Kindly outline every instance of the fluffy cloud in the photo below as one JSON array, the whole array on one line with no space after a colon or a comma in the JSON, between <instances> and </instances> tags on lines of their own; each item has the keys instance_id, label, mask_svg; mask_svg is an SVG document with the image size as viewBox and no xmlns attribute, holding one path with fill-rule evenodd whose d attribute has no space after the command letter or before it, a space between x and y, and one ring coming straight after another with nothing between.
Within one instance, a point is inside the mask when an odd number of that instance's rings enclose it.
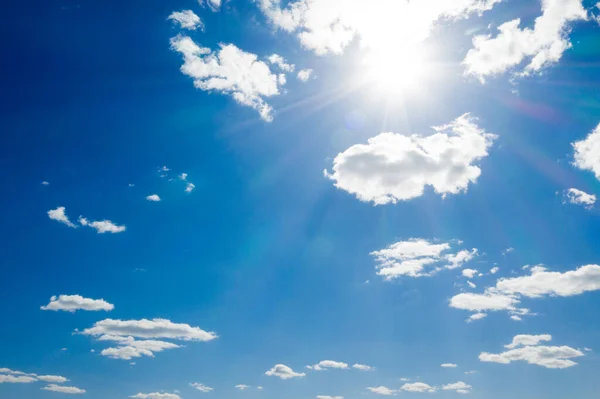
<instances>
[{"instance_id":1,"label":"fluffy cloud","mask_svg":"<svg viewBox=\"0 0 600 399\"><path fill-rule=\"evenodd\" d=\"M568 35L570 22L588 19L586 10L582 7L582 0L542 0L542 15L536 19L533 29L529 28L520 29L521 20L517 19L504 23L498 27L499 33L494 38L490 35L479 35L473 38L473 48L467 54L463 62L466 67L466 74L476 76L483 80L486 76L504 73L511 68L519 66L526 60L528 61L520 75L528 75L537 72L549 65L558 62L565 51L571 47Z\"/></svg>"},{"instance_id":2,"label":"fluffy cloud","mask_svg":"<svg viewBox=\"0 0 600 399\"><path fill-rule=\"evenodd\" d=\"M6 368L0 368L0 384L5 383L31 383L35 382L42 381L50 383L49 387L53 387L57 384L67 383L68 379L62 376L54 375L38 375L31 373L26 373L21 371L17 371ZM84 393L85 391L81 392L65 392L68 393ZM71 387L59 387L62 388L66 388L71 389ZM49 390L55 390L53 389L46 389ZM49 388L47 387L42 389Z\"/></svg>"},{"instance_id":3,"label":"fluffy cloud","mask_svg":"<svg viewBox=\"0 0 600 399\"><path fill-rule=\"evenodd\" d=\"M281 70L285 72L293 72L295 68L295 64L290 64L281 56L277 54L272 54L271 56L267 57L268 61L273 65L277 67Z\"/></svg>"},{"instance_id":4,"label":"fluffy cloud","mask_svg":"<svg viewBox=\"0 0 600 399\"><path fill-rule=\"evenodd\" d=\"M275 376L281 379L285 380L295 378L300 378L305 376L305 373L299 373L295 372L289 367L285 365L281 364L277 364L269 370L265 372L265 375L270 376Z\"/></svg>"},{"instance_id":5,"label":"fluffy cloud","mask_svg":"<svg viewBox=\"0 0 600 399\"><path fill-rule=\"evenodd\" d=\"M371 366L362 364L354 364L353 363L352 368L357 369L363 371L371 371L375 370L375 368Z\"/></svg>"},{"instance_id":6,"label":"fluffy cloud","mask_svg":"<svg viewBox=\"0 0 600 399\"><path fill-rule=\"evenodd\" d=\"M441 364L441 367L444 368L454 368L459 367L455 364L449 363L448 363Z\"/></svg>"},{"instance_id":7,"label":"fluffy cloud","mask_svg":"<svg viewBox=\"0 0 600 399\"><path fill-rule=\"evenodd\" d=\"M600 123L585 139L572 143L574 151L574 166L582 170L588 170L593 172L598 180L600 180Z\"/></svg>"},{"instance_id":8,"label":"fluffy cloud","mask_svg":"<svg viewBox=\"0 0 600 399\"><path fill-rule=\"evenodd\" d=\"M210 341L219 337L213 332L207 332L197 327L192 327L187 324L182 324L174 323L167 319L118 320L106 319L101 321L96 322L93 327L84 330L82 334L86 335L97 336L107 335L108 336L128 336L140 338L159 338L174 339L188 341Z\"/></svg>"},{"instance_id":9,"label":"fluffy cloud","mask_svg":"<svg viewBox=\"0 0 600 399\"><path fill-rule=\"evenodd\" d=\"M493 267L490 271L491 274L495 274L501 269L498 267Z\"/></svg>"},{"instance_id":10,"label":"fluffy cloud","mask_svg":"<svg viewBox=\"0 0 600 399\"><path fill-rule=\"evenodd\" d=\"M40 389L44 390L61 393L70 394L83 394L87 392L83 389L77 388L78 387L66 386L62 386L54 384L50 384L47 386Z\"/></svg>"},{"instance_id":11,"label":"fluffy cloud","mask_svg":"<svg viewBox=\"0 0 600 399\"><path fill-rule=\"evenodd\" d=\"M467 285L471 288L473 289L477 287L476 284L472 283L471 281L467 281Z\"/></svg>"},{"instance_id":12,"label":"fluffy cloud","mask_svg":"<svg viewBox=\"0 0 600 399\"><path fill-rule=\"evenodd\" d=\"M384 386L381 386L377 387L367 387L368 390L374 393L381 395L390 396L388 395L393 395L396 391Z\"/></svg>"},{"instance_id":13,"label":"fluffy cloud","mask_svg":"<svg viewBox=\"0 0 600 399\"><path fill-rule=\"evenodd\" d=\"M493 354L484 352L479 355L480 362L491 362L504 364L508 364L514 361L524 361L531 364L554 369L561 369L571 367L578 364L569 359L585 356L582 352L567 346L548 346L538 345L539 342L551 340L551 336L547 335L533 336L521 335L514 338L512 343L506 346L506 348L513 348L508 351L497 354Z\"/></svg>"},{"instance_id":14,"label":"fluffy cloud","mask_svg":"<svg viewBox=\"0 0 600 399\"><path fill-rule=\"evenodd\" d=\"M432 387L429 385L425 383L420 382L416 382L414 383L407 383L402 386L401 389L402 390L410 392L431 393L435 392L436 388Z\"/></svg>"},{"instance_id":15,"label":"fluffy cloud","mask_svg":"<svg viewBox=\"0 0 600 399\"><path fill-rule=\"evenodd\" d=\"M312 76L314 71L312 69L308 68L304 69L301 69L297 74L297 79L303 82L307 82Z\"/></svg>"},{"instance_id":16,"label":"fluffy cloud","mask_svg":"<svg viewBox=\"0 0 600 399\"><path fill-rule=\"evenodd\" d=\"M50 219L55 220L68 226L72 228L76 228L77 226L70 221L65 212L65 207L56 207L58 208L48 211L47 213Z\"/></svg>"},{"instance_id":17,"label":"fluffy cloud","mask_svg":"<svg viewBox=\"0 0 600 399\"><path fill-rule=\"evenodd\" d=\"M185 191L186 193L190 193L195 189L195 185L192 183L188 183L186 186Z\"/></svg>"},{"instance_id":18,"label":"fluffy cloud","mask_svg":"<svg viewBox=\"0 0 600 399\"><path fill-rule=\"evenodd\" d=\"M131 396L130 397L130 398L139 399L181 399L180 395L168 393L160 393L156 392L158 393L147 393L149 394L139 393L135 395Z\"/></svg>"},{"instance_id":19,"label":"fluffy cloud","mask_svg":"<svg viewBox=\"0 0 600 399\"><path fill-rule=\"evenodd\" d=\"M326 177L334 181L336 187L355 195L361 201L372 202L377 205L409 200L423 195L426 186L431 186L435 192L443 196L467 191L469 184L476 182L482 171L475 163L488 155L488 151L497 136L486 132L476 125L476 120L466 113L447 125L434 127L435 134L427 136L412 134L383 133L369 139L367 144L356 144L336 156L333 162L333 173L325 172Z\"/></svg>"},{"instance_id":20,"label":"fluffy cloud","mask_svg":"<svg viewBox=\"0 0 600 399\"><path fill-rule=\"evenodd\" d=\"M197 390L202 392L207 393L213 391L213 388L205 385L201 383L191 383L190 386L191 386Z\"/></svg>"},{"instance_id":21,"label":"fluffy cloud","mask_svg":"<svg viewBox=\"0 0 600 399\"><path fill-rule=\"evenodd\" d=\"M210 49L200 47L188 36L178 36L171 39L171 48L183 55L184 63L181 68L182 73L193 78L195 87L204 91L213 91L232 96L235 101L242 105L248 106L258 111L261 117L266 121L272 121L273 108L265 102L264 98L279 95L279 82L277 74L272 73L267 64L258 60L258 56L243 51L232 44L221 44L219 50L214 52Z\"/></svg>"},{"instance_id":22,"label":"fluffy cloud","mask_svg":"<svg viewBox=\"0 0 600 399\"><path fill-rule=\"evenodd\" d=\"M443 268L451 269L462 266L462 262L470 260L472 257L457 256L464 251L456 253L448 253L452 248L450 243L433 243L423 239L411 239L407 241L401 241L393 244L384 249L372 252L371 255L375 258L376 262L377 274L384 277L385 280L392 280L401 276L418 277L431 276ZM471 253L476 253L476 249L472 249Z\"/></svg>"},{"instance_id":23,"label":"fluffy cloud","mask_svg":"<svg viewBox=\"0 0 600 399\"><path fill-rule=\"evenodd\" d=\"M444 390L456 391L456 392L464 394L467 394L471 392L472 386L465 383L461 381L454 383L445 385L441 388Z\"/></svg>"},{"instance_id":24,"label":"fluffy cloud","mask_svg":"<svg viewBox=\"0 0 600 399\"><path fill-rule=\"evenodd\" d=\"M251 387L248 385L243 384L239 384L234 387L242 391L247 389Z\"/></svg>"},{"instance_id":25,"label":"fluffy cloud","mask_svg":"<svg viewBox=\"0 0 600 399\"><path fill-rule=\"evenodd\" d=\"M476 313L471 315L467 320L467 322L470 322L483 319L488 316L487 315L486 313L479 312L481 313Z\"/></svg>"},{"instance_id":26,"label":"fluffy cloud","mask_svg":"<svg viewBox=\"0 0 600 399\"><path fill-rule=\"evenodd\" d=\"M49 375L40 375L36 377L38 378L37 379L45 382L56 383L61 384L66 382L69 380L66 378L61 376Z\"/></svg>"},{"instance_id":27,"label":"fluffy cloud","mask_svg":"<svg viewBox=\"0 0 600 399\"><path fill-rule=\"evenodd\" d=\"M348 364L341 362L334 361L330 360L323 360L316 364L311 366L310 365L306 366L306 368L317 371L321 371L326 370L331 368L336 369L348 369Z\"/></svg>"},{"instance_id":28,"label":"fluffy cloud","mask_svg":"<svg viewBox=\"0 0 600 399\"><path fill-rule=\"evenodd\" d=\"M174 12L167 18L179 24L181 28L185 29L194 30L199 29L204 31L204 25L200 18L193 11L189 10L185 10L180 12Z\"/></svg>"},{"instance_id":29,"label":"fluffy cloud","mask_svg":"<svg viewBox=\"0 0 600 399\"><path fill-rule=\"evenodd\" d=\"M461 271L463 276L468 278L472 278L477 275L478 271L474 269L465 269Z\"/></svg>"},{"instance_id":30,"label":"fluffy cloud","mask_svg":"<svg viewBox=\"0 0 600 399\"><path fill-rule=\"evenodd\" d=\"M209 7L213 12L219 11L219 8L220 10L222 4L222 0L199 0L200 5L205 5Z\"/></svg>"},{"instance_id":31,"label":"fluffy cloud","mask_svg":"<svg viewBox=\"0 0 600 399\"><path fill-rule=\"evenodd\" d=\"M565 193L565 201L569 202L569 203L577 205L581 205L587 208L591 208L595 204L596 200L596 196L574 188L569 188Z\"/></svg>"},{"instance_id":32,"label":"fluffy cloud","mask_svg":"<svg viewBox=\"0 0 600 399\"><path fill-rule=\"evenodd\" d=\"M0 384L5 383L32 383L37 381L37 378L27 375L6 375L0 374Z\"/></svg>"},{"instance_id":33,"label":"fluffy cloud","mask_svg":"<svg viewBox=\"0 0 600 399\"><path fill-rule=\"evenodd\" d=\"M120 346L117 348L110 348L104 349L101 353L101 355L115 359L128 360L144 356L154 357L154 352L161 352L168 349L180 348L180 346L169 342L154 340L135 340L132 336L127 337L108 335L103 335L98 338L99 341L111 341L115 342Z\"/></svg>"},{"instance_id":34,"label":"fluffy cloud","mask_svg":"<svg viewBox=\"0 0 600 399\"><path fill-rule=\"evenodd\" d=\"M161 198L156 194L151 194L153 195L148 195L146 198L146 200L153 202L160 202L161 200Z\"/></svg>"},{"instance_id":35,"label":"fluffy cloud","mask_svg":"<svg viewBox=\"0 0 600 399\"><path fill-rule=\"evenodd\" d=\"M109 220L95 221L90 222L85 218L80 216L78 220L82 226L88 226L96 230L98 234L109 233L113 234L123 232L126 230L126 226L122 225L121 226L117 225Z\"/></svg>"},{"instance_id":36,"label":"fluffy cloud","mask_svg":"<svg viewBox=\"0 0 600 399\"><path fill-rule=\"evenodd\" d=\"M451 298L450 303L450 307L477 312L479 315L483 311L513 310L520 301L512 296L511 296L495 292L493 290L489 290L483 294L465 293L458 294ZM480 316L472 319L476 320L486 316Z\"/></svg>"},{"instance_id":37,"label":"fluffy cloud","mask_svg":"<svg viewBox=\"0 0 600 399\"><path fill-rule=\"evenodd\" d=\"M78 310L95 311L110 311L114 309L114 305L107 302L103 299L95 299L85 298L79 295L61 295L59 296L52 296L48 305L40 307L42 310L65 311L74 312Z\"/></svg>"}]
</instances>

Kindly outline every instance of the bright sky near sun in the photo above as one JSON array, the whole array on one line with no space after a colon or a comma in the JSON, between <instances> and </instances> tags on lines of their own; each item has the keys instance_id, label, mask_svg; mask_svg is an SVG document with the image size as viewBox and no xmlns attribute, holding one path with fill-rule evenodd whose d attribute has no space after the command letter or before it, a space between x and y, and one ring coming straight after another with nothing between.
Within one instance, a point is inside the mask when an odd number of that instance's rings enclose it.
<instances>
[{"instance_id":1,"label":"bright sky near sun","mask_svg":"<svg viewBox=\"0 0 600 399\"><path fill-rule=\"evenodd\" d=\"M90 398L185 399L375 399L387 396L490 399L597 399L600 340L600 209L596 204L600 185L600 2L583 0L334 0L8 1L0 18L2 61L0 173L2 180L0 239L0 399Z\"/></svg>"}]
</instances>

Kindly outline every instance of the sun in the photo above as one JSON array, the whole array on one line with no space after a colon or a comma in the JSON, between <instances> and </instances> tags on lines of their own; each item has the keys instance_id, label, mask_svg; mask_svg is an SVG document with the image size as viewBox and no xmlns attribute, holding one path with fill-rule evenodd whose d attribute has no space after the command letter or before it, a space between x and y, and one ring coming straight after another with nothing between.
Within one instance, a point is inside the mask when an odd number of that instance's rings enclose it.
<instances>
[{"instance_id":1,"label":"sun","mask_svg":"<svg viewBox=\"0 0 600 399\"><path fill-rule=\"evenodd\" d=\"M375 86L377 90L401 94L413 92L419 89L427 75L428 65L426 60L424 51L416 46L412 46L404 49L379 49L369 51L365 59L365 79L367 84Z\"/></svg>"}]
</instances>

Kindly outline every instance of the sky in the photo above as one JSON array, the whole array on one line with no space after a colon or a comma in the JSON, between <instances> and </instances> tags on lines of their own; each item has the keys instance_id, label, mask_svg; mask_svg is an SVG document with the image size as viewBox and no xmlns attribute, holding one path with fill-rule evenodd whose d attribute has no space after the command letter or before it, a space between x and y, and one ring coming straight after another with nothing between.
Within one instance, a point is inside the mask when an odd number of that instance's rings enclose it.
<instances>
[{"instance_id":1,"label":"sky","mask_svg":"<svg viewBox=\"0 0 600 399\"><path fill-rule=\"evenodd\" d=\"M600 2L583 0L334 0L8 1L1 16L0 176L2 180L0 232L0 395L1 399L80 397L90 399L354 399L417 398L530 399L597 398L600 357L600 256L597 196L600 192Z\"/></svg>"}]
</instances>

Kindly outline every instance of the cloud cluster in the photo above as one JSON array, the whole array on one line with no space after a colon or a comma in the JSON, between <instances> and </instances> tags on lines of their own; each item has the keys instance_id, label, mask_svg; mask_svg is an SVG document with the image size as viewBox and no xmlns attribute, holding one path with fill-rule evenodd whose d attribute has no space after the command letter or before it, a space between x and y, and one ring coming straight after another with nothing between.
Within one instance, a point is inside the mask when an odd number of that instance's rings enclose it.
<instances>
[{"instance_id":1,"label":"cloud cluster","mask_svg":"<svg viewBox=\"0 0 600 399\"><path fill-rule=\"evenodd\" d=\"M313 69L307 68L305 69L301 69L297 74L297 79L301 81L302 82L306 82L313 77Z\"/></svg>"},{"instance_id":2,"label":"cloud cluster","mask_svg":"<svg viewBox=\"0 0 600 399\"><path fill-rule=\"evenodd\" d=\"M486 76L501 74L514 67L521 65L523 61L528 60L520 75L528 75L538 72L548 65L558 62L565 51L571 47L568 36L570 23L588 19L587 11L582 7L582 0L542 0L542 15L536 19L533 28L520 28L521 20L516 18L497 27L499 32L494 38L490 35L478 35L473 38L473 48L467 54L463 62L466 67L466 74L475 76L483 81Z\"/></svg>"},{"instance_id":3,"label":"cloud cluster","mask_svg":"<svg viewBox=\"0 0 600 399\"><path fill-rule=\"evenodd\" d=\"M174 22L179 24L181 28L185 29L194 30L199 29L204 31L204 25L199 16L196 15L193 11L189 10L185 10L178 12L174 12L167 18Z\"/></svg>"},{"instance_id":4,"label":"cloud cluster","mask_svg":"<svg viewBox=\"0 0 600 399\"><path fill-rule=\"evenodd\" d=\"M306 368L311 370L318 371L323 371L329 369L348 369L349 367L347 363L340 362L329 360L324 360L314 365L307 365Z\"/></svg>"},{"instance_id":5,"label":"cloud cluster","mask_svg":"<svg viewBox=\"0 0 600 399\"><path fill-rule=\"evenodd\" d=\"M270 376L274 376L284 380L295 378L305 377L306 373L298 373L293 371L290 367L283 364L277 364L269 370L265 372L265 375Z\"/></svg>"},{"instance_id":6,"label":"cloud cluster","mask_svg":"<svg viewBox=\"0 0 600 399\"><path fill-rule=\"evenodd\" d=\"M419 382L416 382L412 383L407 383L403 385L400 389L404 391L410 392L431 393L435 392L436 388L429 385L425 383Z\"/></svg>"},{"instance_id":7,"label":"cloud cluster","mask_svg":"<svg viewBox=\"0 0 600 399\"><path fill-rule=\"evenodd\" d=\"M586 208L592 208L596 201L596 196L574 188L569 188L565 193L565 201L576 205L580 205Z\"/></svg>"},{"instance_id":8,"label":"cloud cluster","mask_svg":"<svg viewBox=\"0 0 600 399\"><path fill-rule=\"evenodd\" d=\"M6 368L0 368L0 384L6 383L17 384L27 384L42 381L50 384L40 389L44 390L69 394L82 394L86 392L86 390L71 386L57 385L58 384L62 384L70 380L62 376L54 375L39 375L31 373L26 373L21 371L17 371Z\"/></svg>"},{"instance_id":9,"label":"cloud cluster","mask_svg":"<svg viewBox=\"0 0 600 399\"><path fill-rule=\"evenodd\" d=\"M471 392L472 386L465 383L461 381L458 381L458 382L442 386L442 390L451 391L455 391L462 394L467 394Z\"/></svg>"},{"instance_id":10,"label":"cloud cluster","mask_svg":"<svg viewBox=\"0 0 600 399\"><path fill-rule=\"evenodd\" d=\"M488 156L488 151L497 137L477 127L475 118L466 113L445 126L433 127L434 134L427 136L412 134L383 133L369 139L367 144L356 144L336 156L333 162L332 173L325 171L325 176L334 181L336 187L354 195L360 200L378 205L408 200L422 196L426 187L431 186L437 194L444 196L467 191L469 184L474 184L482 173L476 162Z\"/></svg>"},{"instance_id":11,"label":"cloud cluster","mask_svg":"<svg viewBox=\"0 0 600 399\"><path fill-rule=\"evenodd\" d=\"M377 274L381 276L386 280L392 280L402 276L417 277L431 276L443 269L453 269L462 266L463 263L471 260L477 253L477 249L467 250L463 250L456 252L449 252L452 248L451 243L438 243L432 242L422 239L411 239L407 241L401 241L393 244L384 249L372 252L371 255L376 259L376 264Z\"/></svg>"},{"instance_id":12,"label":"cloud cluster","mask_svg":"<svg viewBox=\"0 0 600 399\"><path fill-rule=\"evenodd\" d=\"M90 222L90 221L82 216L81 215L78 219L79 224L82 226L86 226L90 227L94 229L100 234L109 232L110 233L118 233L122 232L126 230L126 226L120 226L115 224L109 220L95 221ZM56 207L58 208L48 211L47 213L50 219L55 220L68 226L72 228L77 228L78 226L70 221L65 211L65 207Z\"/></svg>"},{"instance_id":13,"label":"cloud cluster","mask_svg":"<svg viewBox=\"0 0 600 399\"><path fill-rule=\"evenodd\" d=\"M207 393L213 391L214 389L201 383L190 383L190 386L201 392Z\"/></svg>"},{"instance_id":14,"label":"cloud cluster","mask_svg":"<svg viewBox=\"0 0 600 399\"><path fill-rule=\"evenodd\" d=\"M540 335L536 336L524 335L515 336L512 343L504 347L510 350L497 354L493 354L484 352L479 355L480 362L491 362L504 364L508 364L515 361L524 361L531 364L553 369L561 369L575 366L577 363L569 359L585 356L581 351L567 346L551 346L539 345L540 342L549 341L553 338L549 335Z\"/></svg>"},{"instance_id":15,"label":"cloud cluster","mask_svg":"<svg viewBox=\"0 0 600 399\"><path fill-rule=\"evenodd\" d=\"M265 121L271 121L273 117L273 108L263 99L279 94L280 81L278 75L273 73L265 62L259 60L255 54L245 52L232 44L221 44L219 51L213 51L208 48L198 46L190 37L180 35L171 39L171 46L173 50L182 54L184 61L180 71L194 80L194 87L204 91L213 91L229 95L238 103L255 109Z\"/></svg>"},{"instance_id":16,"label":"cloud cluster","mask_svg":"<svg viewBox=\"0 0 600 399\"><path fill-rule=\"evenodd\" d=\"M95 299L85 298L79 295L61 295L57 296L51 296L49 304L41 307L42 310L63 311L74 312L78 310L93 311L110 311L114 309L114 305L107 302L103 299Z\"/></svg>"}]
</instances>

